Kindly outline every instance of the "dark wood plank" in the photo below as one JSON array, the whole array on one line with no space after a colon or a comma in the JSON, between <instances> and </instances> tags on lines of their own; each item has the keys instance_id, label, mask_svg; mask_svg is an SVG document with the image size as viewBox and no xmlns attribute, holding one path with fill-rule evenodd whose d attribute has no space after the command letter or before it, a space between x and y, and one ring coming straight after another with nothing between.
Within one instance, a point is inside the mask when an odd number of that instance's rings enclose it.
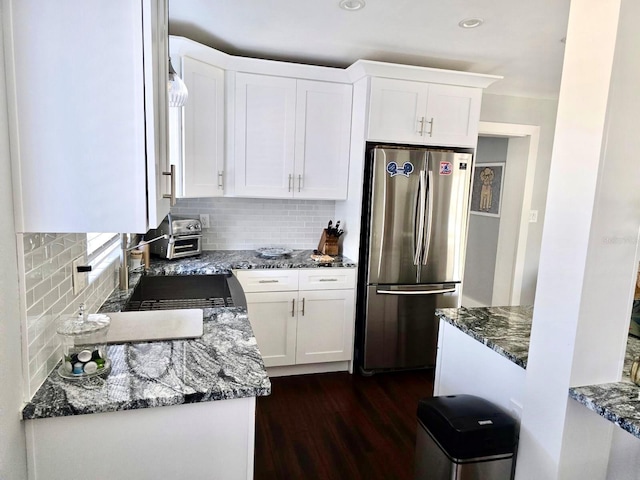
<instances>
[{"instance_id":1,"label":"dark wood plank","mask_svg":"<svg viewBox=\"0 0 640 480\"><path fill-rule=\"evenodd\" d=\"M417 424L416 411L418 399L433 395L433 370L379 374L369 377L337 373L272 378L272 396L257 398L255 479L389 479L400 480L413 478L415 438Z\"/></svg>"}]
</instances>

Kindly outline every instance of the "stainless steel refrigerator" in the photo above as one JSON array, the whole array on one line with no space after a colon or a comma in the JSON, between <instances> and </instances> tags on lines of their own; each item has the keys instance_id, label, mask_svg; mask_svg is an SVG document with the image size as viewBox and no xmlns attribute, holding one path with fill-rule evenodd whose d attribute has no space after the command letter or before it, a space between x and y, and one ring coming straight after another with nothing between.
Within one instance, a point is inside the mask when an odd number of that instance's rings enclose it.
<instances>
[{"instance_id":1,"label":"stainless steel refrigerator","mask_svg":"<svg viewBox=\"0 0 640 480\"><path fill-rule=\"evenodd\" d=\"M378 371L424 368L435 366L438 323L435 318L435 308L458 307L465 251L472 165L472 154L449 150L378 145L368 147L365 173L360 264L361 268L359 280L356 355L361 371L366 374Z\"/></svg>"}]
</instances>

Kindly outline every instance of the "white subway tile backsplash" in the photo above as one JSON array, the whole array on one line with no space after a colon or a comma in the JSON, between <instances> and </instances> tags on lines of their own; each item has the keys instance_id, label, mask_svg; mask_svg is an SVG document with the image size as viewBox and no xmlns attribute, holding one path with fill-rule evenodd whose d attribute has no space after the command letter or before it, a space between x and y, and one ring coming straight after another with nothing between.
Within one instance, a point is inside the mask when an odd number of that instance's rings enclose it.
<instances>
[{"instance_id":1,"label":"white subway tile backsplash","mask_svg":"<svg viewBox=\"0 0 640 480\"><path fill-rule=\"evenodd\" d=\"M86 253L86 234L81 233L61 234L19 234L24 249L22 277L25 285L21 290L25 300L26 314L23 321L25 336L26 355L28 378L26 382L28 398L34 394L49 373L54 369L60 358L60 344L56 334L57 325L61 316L75 314L80 303L85 303L88 312L95 312L113 290L117 283L115 264L102 269L93 281L77 296L73 295L71 275L72 271L71 260Z\"/></svg>"},{"instance_id":2,"label":"white subway tile backsplash","mask_svg":"<svg viewBox=\"0 0 640 480\"><path fill-rule=\"evenodd\" d=\"M172 210L173 214L197 217L202 213L209 214L211 227L203 230L203 249L208 250L221 250L252 249L269 245L287 247L297 249L312 249L317 247L322 231L330 219L335 222L335 201L231 198L195 198L193 199L180 199Z\"/></svg>"}]
</instances>

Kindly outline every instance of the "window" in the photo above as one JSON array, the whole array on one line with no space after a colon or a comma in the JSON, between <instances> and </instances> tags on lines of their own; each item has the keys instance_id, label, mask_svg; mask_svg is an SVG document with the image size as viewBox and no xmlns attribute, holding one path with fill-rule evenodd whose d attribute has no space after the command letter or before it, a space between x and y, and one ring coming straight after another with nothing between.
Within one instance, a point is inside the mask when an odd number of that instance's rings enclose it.
<instances>
[{"instance_id":1,"label":"window","mask_svg":"<svg viewBox=\"0 0 640 480\"><path fill-rule=\"evenodd\" d=\"M90 263L102 253L109 249L119 240L119 233L97 233L87 233L87 256Z\"/></svg>"}]
</instances>

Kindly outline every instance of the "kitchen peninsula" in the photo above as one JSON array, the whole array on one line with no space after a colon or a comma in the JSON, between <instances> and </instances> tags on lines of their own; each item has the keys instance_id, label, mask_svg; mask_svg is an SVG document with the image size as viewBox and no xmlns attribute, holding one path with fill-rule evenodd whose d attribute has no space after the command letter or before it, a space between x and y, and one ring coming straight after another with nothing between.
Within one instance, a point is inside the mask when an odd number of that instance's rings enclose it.
<instances>
[{"instance_id":1,"label":"kitchen peninsula","mask_svg":"<svg viewBox=\"0 0 640 480\"><path fill-rule=\"evenodd\" d=\"M65 478L202 478L203 471L218 479L224 471L224 478L253 478L253 458L256 397L271 394L271 385L244 306L204 309L203 337L190 340L114 344L108 347L108 356L112 362L112 370L108 376L78 381L64 381L54 370L23 411L29 443L29 462L32 479ZM252 251L209 252L175 261L154 260L147 275L201 275L227 273L237 269L287 269L331 267L356 267L350 260L336 257L333 262L321 264L310 259L311 251L294 251L292 255L277 259L261 259ZM125 291L116 290L102 306L101 313L118 312L124 307L141 275L138 271L130 274L130 289Z\"/></svg>"},{"instance_id":2,"label":"kitchen peninsula","mask_svg":"<svg viewBox=\"0 0 640 480\"><path fill-rule=\"evenodd\" d=\"M533 308L529 306L501 307L442 309L436 312L440 319L439 351L434 390L434 395L444 395L462 393L470 393L485 397L519 417L522 409L521 401L526 373ZM640 438L640 406L638 401L640 388L631 382L629 375L631 364L640 353L640 340L629 335L622 377L619 382L599 385L572 387L568 393L570 397L617 425L635 437Z\"/></svg>"}]
</instances>

